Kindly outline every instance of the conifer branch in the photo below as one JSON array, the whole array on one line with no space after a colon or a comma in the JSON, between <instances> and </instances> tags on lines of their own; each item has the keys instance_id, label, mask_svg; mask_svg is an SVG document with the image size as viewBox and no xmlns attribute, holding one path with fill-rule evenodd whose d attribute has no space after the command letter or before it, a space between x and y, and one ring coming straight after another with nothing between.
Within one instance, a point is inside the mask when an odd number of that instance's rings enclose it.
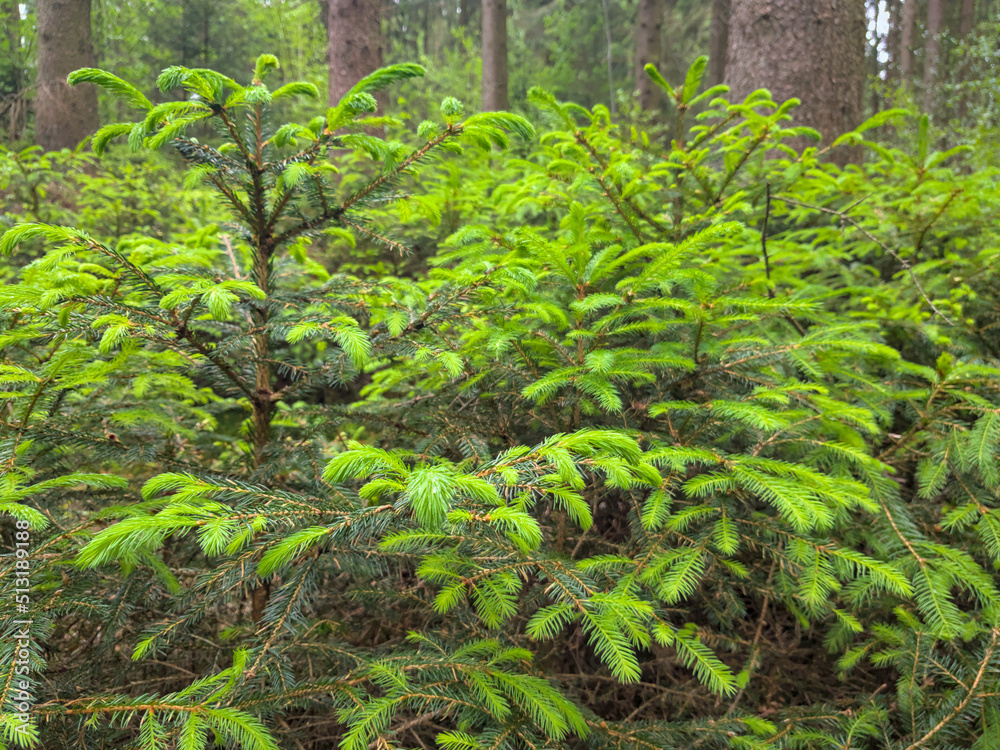
<instances>
[{"instance_id":1,"label":"conifer branch","mask_svg":"<svg viewBox=\"0 0 1000 750\"><path fill-rule=\"evenodd\" d=\"M922 737L908 746L904 750L915 750L922 746L962 713L972 700L977 697L976 691L992 659L1000 634L1000 630L994 628L991 638L972 683L967 690L966 694L963 698L953 709Z\"/></svg>"},{"instance_id":2,"label":"conifer branch","mask_svg":"<svg viewBox=\"0 0 1000 750\"><path fill-rule=\"evenodd\" d=\"M867 238L896 260L907 273L920 295L935 314L951 326L955 325L929 298L919 281L910 263L903 258L895 251L880 241L846 212L802 202L782 194L779 199L787 203L837 216L843 221L851 224Z\"/></svg>"}]
</instances>

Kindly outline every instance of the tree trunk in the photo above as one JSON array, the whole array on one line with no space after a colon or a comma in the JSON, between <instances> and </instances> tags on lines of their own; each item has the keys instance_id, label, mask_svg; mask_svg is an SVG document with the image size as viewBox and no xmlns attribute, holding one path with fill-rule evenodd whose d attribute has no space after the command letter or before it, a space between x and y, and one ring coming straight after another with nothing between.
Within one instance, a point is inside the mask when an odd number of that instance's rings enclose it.
<instances>
[{"instance_id":1,"label":"tree trunk","mask_svg":"<svg viewBox=\"0 0 1000 750\"><path fill-rule=\"evenodd\" d=\"M432 0L425 0L423 11L423 16L422 20L423 26L423 52L424 56L430 56L430 45Z\"/></svg>"},{"instance_id":2,"label":"tree trunk","mask_svg":"<svg viewBox=\"0 0 1000 750\"><path fill-rule=\"evenodd\" d=\"M660 66L660 38L663 19L663 9L662 0L640 0L638 11L636 33L636 82L639 95L639 105L642 110L649 110L656 107L660 89L644 71L644 66L649 63Z\"/></svg>"},{"instance_id":3,"label":"tree trunk","mask_svg":"<svg viewBox=\"0 0 1000 750\"><path fill-rule=\"evenodd\" d=\"M959 75L960 80L963 84L959 91L958 103L956 109L958 115L962 118L967 117L972 92L968 86L970 80L971 66L971 61L967 55L963 55ZM970 40L966 39L971 35L976 25L976 5L975 0L963 0L959 15L959 39L967 44Z\"/></svg>"},{"instance_id":4,"label":"tree trunk","mask_svg":"<svg viewBox=\"0 0 1000 750\"><path fill-rule=\"evenodd\" d=\"M899 69L900 81L903 86L909 86L912 82L914 74L914 47L916 24L916 0L902 0L901 40Z\"/></svg>"},{"instance_id":5,"label":"tree trunk","mask_svg":"<svg viewBox=\"0 0 1000 750\"><path fill-rule=\"evenodd\" d=\"M507 110L508 106L507 14L506 0L482 0L482 110L487 111Z\"/></svg>"},{"instance_id":6,"label":"tree trunk","mask_svg":"<svg viewBox=\"0 0 1000 750\"><path fill-rule=\"evenodd\" d=\"M710 34L710 52L708 86L720 85L725 79L730 19L730 0L713 0Z\"/></svg>"},{"instance_id":7,"label":"tree trunk","mask_svg":"<svg viewBox=\"0 0 1000 750\"><path fill-rule=\"evenodd\" d=\"M942 34L944 30L944 14L945 10L943 0L928 0L927 13L927 33L925 43L924 94L924 106L928 111L933 109L934 97L941 59L942 41Z\"/></svg>"},{"instance_id":8,"label":"tree trunk","mask_svg":"<svg viewBox=\"0 0 1000 750\"><path fill-rule=\"evenodd\" d=\"M613 76L613 41L610 18L607 0L601 0L606 42L606 54L605 54L608 83L609 99L609 112L612 119L616 114L616 100Z\"/></svg>"},{"instance_id":9,"label":"tree trunk","mask_svg":"<svg viewBox=\"0 0 1000 750\"><path fill-rule=\"evenodd\" d=\"M888 14L888 27L886 37L887 60L886 69L886 83L898 83L901 42L901 0L888 0L887 6Z\"/></svg>"},{"instance_id":10,"label":"tree trunk","mask_svg":"<svg viewBox=\"0 0 1000 750\"><path fill-rule=\"evenodd\" d=\"M2 78L0 78L0 96L15 95L21 90L21 72L22 68L21 53L21 20L19 4L16 0L0 0L0 12L5 32L7 50L2 68Z\"/></svg>"},{"instance_id":11,"label":"tree trunk","mask_svg":"<svg viewBox=\"0 0 1000 750\"><path fill-rule=\"evenodd\" d=\"M22 93L24 81L23 77L24 63L21 42L21 19L19 3L15 0L0 0L0 14L6 34L6 48L5 61L0 67L0 98L8 100L3 110L7 117L7 136L11 142L19 140L26 118L26 99Z\"/></svg>"},{"instance_id":12,"label":"tree trunk","mask_svg":"<svg viewBox=\"0 0 1000 750\"><path fill-rule=\"evenodd\" d=\"M882 70L882 66L879 53L884 37L880 32L876 23L876 28L869 30L870 43L866 45L866 75L873 81L879 81ZM870 94L870 110L875 113L882 109L878 86L866 87ZM870 11L874 11L876 20L879 16L880 0L868 0L866 11L866 20Z\"/></svg>"},{"instance_id":13,"label":"tree trunk","mask_svg":"<svg viewBox=\"0 0 1000 750\"><path fill-rule=\"evenodd\" d=\"M381 0L329 0L328 35L329 75L329 98L331 105L336 104L358 80L383 66L383 48Z\"/></svg>"},{"instance_id":14,"label":"tree trunk","mask_svg":"<svg viewBox=\"0 0 1000 750\"><path fill-rule=\"evenodd\" d=\"M963 0L960 11L960 15L959 32L962 37L968 36L973 30L975 26L975 19L976 15L975 0Z\"/></svg>"},{"instance_id":15,"label":"tree trunk","mask_svg":"<svg viewBox=\"0 0 1000 750\"><path fill-rule=\"evenodd\" d=\"M792 112L795 123L819 130L827 141L857 126L862 116L866 63L865 50L867 26L865 0L812 0L807 3L796 0L732 0L726 79L732 90L732 98L737 101L759 88L768 88L778 103L796 96L803 103ZM860 158L860 152L842 151L832 154L833 160L843 163Z\"/></svg>"},{"instance_id":16,"label":"tree trunk","mask_svg":"<svg viewBox=\"0 0 1000 750\"><path fill-rule=\"evenodd\" d=\"M97 90L93 85L85 84L71 88L66 82L67 75L77 69L94 65L91 31L91 0L38 0L36 7L38 58L35 141L47 150L74 148L84 139L95 132L99 126Z\"/></svg>"}]
</instances>

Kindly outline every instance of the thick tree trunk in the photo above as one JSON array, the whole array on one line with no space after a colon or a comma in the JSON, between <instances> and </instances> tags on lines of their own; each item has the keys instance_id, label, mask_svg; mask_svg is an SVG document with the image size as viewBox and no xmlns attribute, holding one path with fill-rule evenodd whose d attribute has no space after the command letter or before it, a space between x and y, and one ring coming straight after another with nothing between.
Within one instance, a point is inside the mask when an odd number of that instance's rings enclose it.
<instances>
[{"instance_id":1,"label":"thick tree trunk","mask_svg":"<svg viewBox=\"0 0 1000 750\"><path fill-rule=\"evenodd\" d=\"M649 63L659 66L661 62L660 57L660 41L663 18L663 7L662 0L640 0L638 11L636 31L636 83L639 94L639 105L642 110L648 110L656 108L660 90L644 71L644 66Z\"/></svg>"},{"instance_id":2,"label":"thick tree trunk","mask_svg":"<svg viewBox=\"0 0 1000 750\"><path fill-rule=\"evenodd\" d=\"M732 0L726 79L732 90L731 96L736 102L758 88L768 88L778 103L797 96L802 103L792 114L796 123L814 128L822 133L826 142L857 126L861 121L865 83L866 0L812 0L807 3L800 0ZM841 151L832 157L841 163L859 158L861 154Z\"/></svg>"},{"instance_id":3,"label":"thick tree trunk","mask_svg":"<svg viewBox=\"0 0 1000 750\"><path fill-rule=\"evenodd\" d=\"M506 0L482 0L482 110L487 111L507 110L508 106L507 14Z\"/></svg>"},{"instance_id":4,"label":"thick tree trunk","mask_svg":"<svg viewBox=\"0 0 1000 750\"><path fill-rule=\"evenodd\" d=\"M91 31L91 0L38 0L36 7L36 22L38 46L38 61L35 138L37 143L47 150L76 147L82 140L95 132L99 126L97 91L93 85L85 84L72 88L65 82L68 74L77 69L94 65Z\"/></svg>"},{"instance_id":5,"label":"thick tree trunk","mask_svg":"<svg viewBox=\"0 0 1000 750\"><path fill-rule=\"evenodd\" d=\"M927 11L927 37L925 41L925 61L924 78L925 84L932 85L935 80L941 60L942 40L942 34L945 28L945 5L943 0L928 0Z\"/></svg>"},{"instance_id":6,"label":"thick tree trunk","mask_svg":"<svg viewBox=\"0 0 1000 750\"><path fill-rule=\"evenodd\" d=\"M713 0L710 33L709 70L708 85L713 86L722 83L725 79L730 20L731 4L730 0Z\"/></svg>"},{"instance_id":7,"label":"thick tree trunk","mask_svg":"<svg viewBox=\"0 0 1000 750\"><path fill-rule=\"evenodd\" d=\"M382 17L381 0L329 0L328 35L329 79L329 101L334 105L358 80L383 66L383 39L381 25Z\"/></svg>"},{"instance_id":8,"label":"thick tree trunk","mask_svg":"<svg viewBox=\"0 0 1000 750\"><path fill-rule=\"evenodd\" d=\"M914 78L914 48L916 25L916 6L917 0L902 0L901 38L899 72L901 85L908 87Z\"/></svg>"},{"instance_id":9,"label":"thick tree trunk","mask_svg":"<svg viewBox=\"0 0 1000 750\"><path fill-rule=\"evenodd\" d=\"M975 26L976 9L975 4L975 0L962 0L960 12L959 31L960 35L964 37L970 35Z\"/></svg>"}]
</instances>

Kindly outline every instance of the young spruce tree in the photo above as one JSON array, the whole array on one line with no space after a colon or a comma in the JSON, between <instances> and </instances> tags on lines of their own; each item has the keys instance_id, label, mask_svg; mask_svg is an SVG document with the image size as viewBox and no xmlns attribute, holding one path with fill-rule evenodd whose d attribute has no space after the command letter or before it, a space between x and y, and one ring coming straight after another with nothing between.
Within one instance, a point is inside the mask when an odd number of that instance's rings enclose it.
<instances>
[{"instance_id":1,"label":"young spruce tree","mask_svg":"<svg viewBox=\"0 0 1000 750\"><path fill-rule=\"evenodd\" d=\"M70 82L101 85L145 113L142 121L106 126L92 140L96 152L123 135L134 149L174 146L188 163L193 181L207 181L230 211L232 222L220 236L211 226L178 244L131 237L111 247L76 229L22 223L3 236L2 252L42 239L48 247L4 293L3 378L8 389L3 442L3 510L31 531L31 605L15 612L13 562L5 568L5 620L30 620L32 725L26 733L13 711L4 715L3 742L13 746L88 747L272 748L306 707L321 704L347 747L367 747L401 710L450 714L462 728L511 733L537 742L585 731L579 712L530 668L530 653L484 637L438 645L429 633L383 643L375 609L342 606L351 581L374 585L406 574L379 541L410 526L440 527L450 507L441 493L448 477L376 451L411 477L406 494L393 503L338 488L342 465L324 466L324 455L341 437L342 414L300 402L311 394L346 387L368 364L418 352L421 330L447 321L486 279L425 298L407 284L362 282L326 272L306 255L309 235L354 233L394 245L364 219L365 206L392 198L405 174L436 148L507 146L506 129L530 137L527 122L502 112L458 119L460 104L445 100L443 125L422 124L427 141L414 151L349 129L375 107L372 91L423 72L413 64L387 67L358 82L339 104L307 124L271 125L271 112L286 96L317 96L311 84L290 83L270 92L263 81L278 60L263 54L246 87L211 70L170 67L159 77L160 90L184 89L185 99L154 105L130 84L102 70L77 70ZM493 509L474 525L486 545L508 537L528 549L538 540L537 524L481 479L457 481L454 489ZM377 174L360 184L338 174L333 162L345 148L368 152ZM574 451L637 452L633 441L599 433L577 436ZM14 706L18 658L9 639L4 654L3 705ZM202 119L214 122L221 137L211 145L184 134Z\"/></svg>"},{"instance_id":2,"label":"young spruce tree","mask_svg":"<svg viewBox=\"0 0 1000 750\"><path fill-rule=\"evenodd\" d=\"M996 584L997 370L980 361L907 362L883 338L889 327L859 316L843 299L858 290L840 194L862 178L781 144L808 131L785 124L794 102L776 105L764 91L728 104L721 86L699 93L702 59L677 90L650 69L678 113L669 149L637 130L623 138L602 106L590 112L537 91L531 96L553 126L533 153L474 176L493 213L458 228L422 279L358 279L325 270L309 252L315 234L396 244L367 218L398 194L408 171L434 152L507 145L506 130L531 135L523 119L497 112L462 119L455 99L442 103L443 124L424 123L416 150L366 134L375 89L420 72L414 65L386 68L359 82L340 104L308 124L271 125L284 97L316 94L304 83L269 90L263 82L276 60L262 55L248 87L204 69L169 68L160 88L183 88L188 98L155 106L128 84L102 71L79 71L72 81L99 83L147 113L141 122L109 126L94 137L96 151L121 135L135 148L173 145L228 209L231 222L167 241L128 235L112 245L73 229L25 223L3 235L0 250L45 248L2 293L3 511L18 520L3 530L29 545L31 600L17 612L15 559L4 557L0 606L5 626L28 618L33 730L44 747L119 748L482 748L983 748L997 735L998 595ZM29 746L15 712L19 654L4 642L2 742ZM358 149L370 157L371 176L335 172ZM188 137L201 119L217 125L218 138ZM903 293L942 317L937 302L908 286ZM810 663L792 675L773 674L804 655ZM844 137L856 143L889 112ZM457 172L448 164L442 189L453 191Z\"/></svg>"}]
</instances>

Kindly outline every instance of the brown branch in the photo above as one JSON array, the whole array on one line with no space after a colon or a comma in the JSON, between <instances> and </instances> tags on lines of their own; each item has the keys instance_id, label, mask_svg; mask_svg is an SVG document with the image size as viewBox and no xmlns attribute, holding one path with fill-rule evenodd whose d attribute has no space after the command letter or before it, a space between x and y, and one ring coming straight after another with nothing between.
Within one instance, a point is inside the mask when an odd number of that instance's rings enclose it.
<instances>
[{"instance_id":1,"label":"brown branch","mask_svg":"<svg viewBox=\"0 0 1000 750\"><path fill-rule=\"evenodd\" d=\"M773 299L775 295L770 283L771 278L769 258L767 248L767 231L771 205L771 201L770 182L765 183L765 209L761 231L761 246L765 269L765 273L768 284L768 297Z\"/></svg>"}]
</instances>

